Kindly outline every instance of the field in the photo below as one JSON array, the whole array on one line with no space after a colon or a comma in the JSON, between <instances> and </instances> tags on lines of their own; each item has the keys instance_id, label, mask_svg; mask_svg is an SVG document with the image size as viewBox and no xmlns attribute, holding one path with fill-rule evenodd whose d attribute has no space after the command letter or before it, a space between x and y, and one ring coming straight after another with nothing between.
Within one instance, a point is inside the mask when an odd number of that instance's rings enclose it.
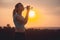
<instances>
[{"instance_id":1,"label":"field","mask_svg":"<svg viewBox=\"0 0 60 40\"><path fill-rule=\"evenodd\" d=\"M15 32L15 28L13 27L14 28L8 27L1 28L0 26L0 40L60 40L60 29L55 30L51 29L45 29L39 30L41 29L36 29L30 28L32 29L26 29L25 32Z\"/></svg>"}]
</instances>

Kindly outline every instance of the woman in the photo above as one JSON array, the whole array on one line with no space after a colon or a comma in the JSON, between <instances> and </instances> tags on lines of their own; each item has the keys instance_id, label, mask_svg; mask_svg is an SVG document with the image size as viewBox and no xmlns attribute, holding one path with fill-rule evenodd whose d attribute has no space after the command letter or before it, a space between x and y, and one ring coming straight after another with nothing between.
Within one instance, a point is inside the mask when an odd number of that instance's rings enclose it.
<instances>
[{"instance_id":1,"label":"woman","mask_svg":"<svg viewBox=\"0 0 60 40\"><path fill-rule=\"evenodd\" d=\"M17 32L24 32L25 30L24 25L27 23L28 19L29 12L30 8L30 6L28 6L26 7L27 11L26 16L27 17L23 18L22 13L24 9L24 7L21 3L17 3L15 6L15 9L13 11L13 20L17 30Z\"/></svg>"}]
</instances>

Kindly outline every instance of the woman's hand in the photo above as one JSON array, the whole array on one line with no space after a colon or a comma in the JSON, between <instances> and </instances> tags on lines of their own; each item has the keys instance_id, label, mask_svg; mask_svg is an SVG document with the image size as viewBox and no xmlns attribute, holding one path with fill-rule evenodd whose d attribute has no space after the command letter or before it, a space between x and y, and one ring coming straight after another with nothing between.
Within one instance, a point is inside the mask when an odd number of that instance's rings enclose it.
<instances>
[{"instance_id":1,"label":"woman's hand","mask_svg":"<svg viewBox=\"0 0 60 40\"><path fill-rule=\"evenodd\" d=\"M27 8L27 12L28 11L30 10L30 6L25 7Z\"/></svg>"}]
</instances>

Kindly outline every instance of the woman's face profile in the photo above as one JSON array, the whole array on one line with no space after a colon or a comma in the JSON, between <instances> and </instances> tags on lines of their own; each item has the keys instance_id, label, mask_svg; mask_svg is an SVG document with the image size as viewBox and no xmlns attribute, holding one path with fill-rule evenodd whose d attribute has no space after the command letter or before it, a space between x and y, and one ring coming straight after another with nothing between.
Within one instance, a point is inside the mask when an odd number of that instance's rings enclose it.
<instances>
[{"instance_id":1,"label":"woman's face profile","mask_svg":"<svg viewBox=\"0 0 60 40\"><path fill-rule=\"evenodd\" d=\"M23 11L24 9L24 7L19 4L17 10L19 11Z\"/></svg>"}]
</instances>

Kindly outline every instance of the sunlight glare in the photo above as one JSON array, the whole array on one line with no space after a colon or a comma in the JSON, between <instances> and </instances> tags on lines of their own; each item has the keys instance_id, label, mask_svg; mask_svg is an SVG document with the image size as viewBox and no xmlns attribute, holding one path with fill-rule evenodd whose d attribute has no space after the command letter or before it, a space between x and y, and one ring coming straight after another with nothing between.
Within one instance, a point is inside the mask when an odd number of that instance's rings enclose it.
<instances>
[{"instance_id":1,"label":"sunlight glare","mask_svg":"<svg viewBox=\"0 0 60 40\"><path fill-rule=\"evenodd\" d=\"M32 10L30 10L29 15L30 19L31 18L35 16L35 12Z\"/></svg>"}]
</instances>

